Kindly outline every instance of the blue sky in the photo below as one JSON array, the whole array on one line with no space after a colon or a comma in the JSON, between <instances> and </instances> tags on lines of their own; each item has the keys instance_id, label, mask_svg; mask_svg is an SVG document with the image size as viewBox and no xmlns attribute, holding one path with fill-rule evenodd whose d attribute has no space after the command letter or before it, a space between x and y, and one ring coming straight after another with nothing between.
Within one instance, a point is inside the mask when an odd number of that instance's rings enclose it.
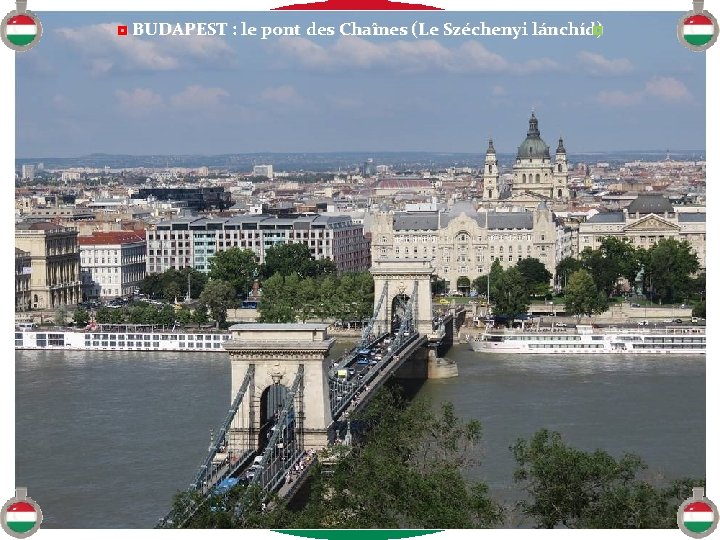
<instances>
[{"instance_id":1,"label":"blue sky","mask_svg":"<svg viewBox=\"0 0 720 540\"><path fill-rule=\"evenodd\" d=\"M200 14L40 13L45 32L38 48L17 58L17 157L77 156L96 152L138 154L211 154L253 152L420 151L484 153L491 135L499 152L514 152L525 136L530 110L535 107L543 137L554 150L558 137L563 135L568 153L619 150L705 149L705 56L680 47L675 34L680 13L364 13L209 13ZM117 37L116 25L155 21L178 22L202 20L262 25L338 26L343 22L407 26L417 19L439 26L446 22L457 24L520 25L534 20L552 25L601 21L605 34L601 37L439 37L420 39L409 37L287 37L264 40L246 37Z\"/></svg>"}]
</instances>

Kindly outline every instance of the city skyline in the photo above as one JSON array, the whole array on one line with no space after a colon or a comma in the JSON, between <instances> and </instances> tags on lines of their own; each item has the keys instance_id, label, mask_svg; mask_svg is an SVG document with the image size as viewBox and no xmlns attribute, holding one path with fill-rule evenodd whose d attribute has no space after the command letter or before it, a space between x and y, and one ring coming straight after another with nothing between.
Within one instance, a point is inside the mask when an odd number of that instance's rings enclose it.
<instances>
[{"instance_id":1,"label":"city skyline","mask_svg":"<svg viewBox=\"0 0 720 540\"><path fill-rule=\"evenodd\" d=\"M400 37L283 37L264 40L245 37L154 38L114 35L117 24L132 24L127 14L45 14L45 28L44 43L30 55L17 57L17 158L71 157L96 153L143 155L178 154L365 152L449 152L483 154L491 137L499 154L512 154L521 142L531 110L536 110L542 137L553 150L562 135L571 160L573 153L705 148L705 59L680 47L674 33L678 15L670 13L485 14L448 12L421 15L427 23L515 25L535 20L555 24L603 22L603 38L482 37L477 39L438 36L428 40ZM311 14L252 13L248 14L214 14L204 19L237 23L309 26L312 21L332 27L349 20L362 24L405 25L412 22L408 14ZM143 21L171 19L150 13ZM185 15L173 16L172 21L198 20ZM634 46L626 47L631 32Z\"/></svg>"}]
</instances>

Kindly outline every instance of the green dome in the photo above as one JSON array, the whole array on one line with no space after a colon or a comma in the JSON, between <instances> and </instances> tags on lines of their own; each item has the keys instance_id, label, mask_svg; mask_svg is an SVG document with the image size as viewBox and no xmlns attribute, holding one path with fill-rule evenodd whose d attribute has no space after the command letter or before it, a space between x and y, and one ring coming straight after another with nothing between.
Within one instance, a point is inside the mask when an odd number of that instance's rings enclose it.
<instances>
[{"instance_id":1,"label":"green dome","mask_svg":"<svg viewBox=\"0 0 720 540\"><path fill-rule=\"evenodd\" d=\"M525 140L518 148L517 158L521 159L525 158L550 157L549 147L540 136L537 119L533 111L529 123L530 126Z\"/></svg>"}]
</instances>

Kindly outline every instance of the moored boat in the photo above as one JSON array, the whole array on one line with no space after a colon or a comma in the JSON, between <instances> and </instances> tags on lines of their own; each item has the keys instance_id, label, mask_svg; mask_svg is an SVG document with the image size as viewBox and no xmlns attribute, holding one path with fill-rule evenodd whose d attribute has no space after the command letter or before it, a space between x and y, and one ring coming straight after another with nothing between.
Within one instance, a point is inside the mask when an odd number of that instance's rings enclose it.
<instances>
[{"instance_id":1,"label":"moored boat","mask_svg":"<svg viewBox=\"0 0 720 540\"><path fill-rule=\"evenodd\" d=\"M469 342L474 351L486 353L563 354L705 354L706 350L705 326L671 326L651 329L603 328L597 328L590 325L578 325L574 328L509 329L505 330L490 329Z\"/></svg>"}]
</instances>

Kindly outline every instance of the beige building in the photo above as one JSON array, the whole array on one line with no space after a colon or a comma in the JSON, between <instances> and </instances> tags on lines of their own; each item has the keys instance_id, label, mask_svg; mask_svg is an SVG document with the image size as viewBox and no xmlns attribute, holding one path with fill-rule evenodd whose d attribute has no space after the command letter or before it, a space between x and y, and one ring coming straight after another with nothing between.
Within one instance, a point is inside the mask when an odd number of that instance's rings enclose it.
<instances>
[{"instance_id":1,"label":"beige building","mask_svg":"<svg viewBox=\"0 0 720 540\"><path fill-rule=\"evenodd\" d=\"M15 311L26 311L30 309L31 302L30 287L31 263L30 254L20 249L15 248Z\"/></svg>"},{"instance_id":2,"label":"beige building","mask_svg":"<svg viewBox=\"0 0 720 540\"><path fill-rule=\"evenodd\" d=\"M461 202L454 205L449 212L381 212L374 217L372 232L372 252L373 262L392 259L430 259L438 277L448 282L451 290L457 289L458 278L466 277L472 280L488 272L493 262L498 259L504 268L511 267L524 258L533 257L543 262L550 273L554 274L558 258L571 248L570 230L562 226L543 203L534 211L516 208L512 211L488 211L478 212L471 202Z\"/></svg>"},{"instance_id":3,"label":"beige building","mask_svg":"<svg viewBox=\"0 0 720 540\"><path fill-rule=\"evenodd\" d=\"M588 247L592 249L598 248L604 237L611 236L627 240L636 247L647 249L661 239L673 238L679 241L687 241L696 253L701 267L705 268L706 246L706 214L699 212L676 212L667 198L660 194L649 193L639 195L622 211L598 213L579 225L579 250L581 251Z\"/></svg>"},{"instance_id":4,"label":"beige building","mask_svg":"<svg viewBox=\"0 0 720 540\"><path fill-rule=\"evenodd\" d=\"M49 222L38 222L34 223L20 223L16 225L15 236L16 247L29 253L31 266L30 287L30 309L53 309L58 306L75 304L81 300L80 261L77 231L59 226Z\"/></svg>"}]
</instances>

